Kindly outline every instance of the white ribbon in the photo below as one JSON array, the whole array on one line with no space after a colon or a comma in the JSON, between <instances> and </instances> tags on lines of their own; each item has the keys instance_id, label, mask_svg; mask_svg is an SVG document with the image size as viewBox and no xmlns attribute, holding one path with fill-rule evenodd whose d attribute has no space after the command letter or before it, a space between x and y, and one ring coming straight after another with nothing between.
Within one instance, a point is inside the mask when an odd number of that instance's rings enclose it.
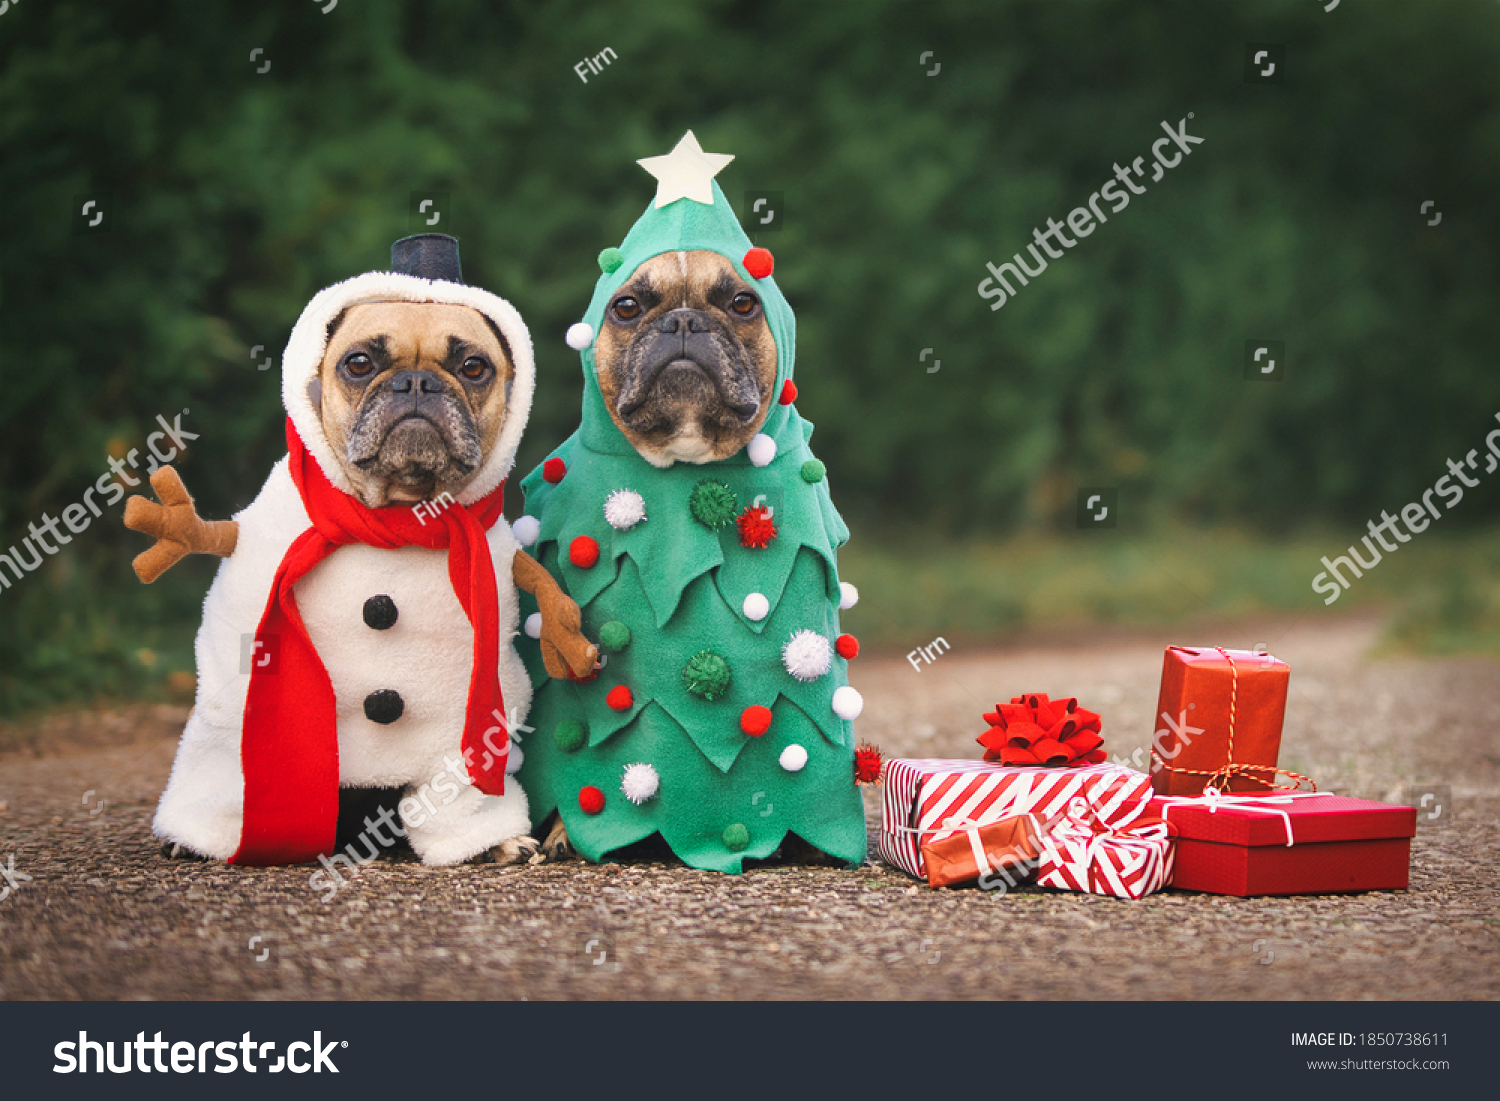
<instances>
[{"instance_id":1,"label":"white ribbon","mask_svg":"<svg viewBox=\"0 0 1500 1101\"><path fill-rule=\"evenodd\" d=\"M1286 835L1286 848L1294 845L1293 829L1290 814L1280 807L1291 805L1296 799L1329 796L1330 792L1296 791L1285 792L1274 796L1225 794L1218 789L1210 786L1199 796L1162 796L1162 819L1170 821L1170 809L1176 806L1205 806L1210 814L1216 814L1220 806L1231 807L1278 816L1282 819Z\"/></svg>"}]
</instances>

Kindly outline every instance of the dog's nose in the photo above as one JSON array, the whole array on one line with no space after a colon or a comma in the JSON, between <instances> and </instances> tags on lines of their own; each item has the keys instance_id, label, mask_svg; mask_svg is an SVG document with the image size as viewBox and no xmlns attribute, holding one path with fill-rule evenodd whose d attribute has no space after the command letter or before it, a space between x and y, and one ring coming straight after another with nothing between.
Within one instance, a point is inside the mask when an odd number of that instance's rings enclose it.
<instances>
[{"instance_id":1,"label":"dog's nose","mask_svg":"<svg viewBox=\"0 0 1500 1101\"><path fill-rule=\"evenodd\" d=\"M429 372L417 370L401 370L391 376L390 388L393 393L408 394L414 391L421 394L433 394L442 392L443 387L440 381Z\"/></svg>"},{"instance_id":2,"label":"dog's nose","mask_svg":"<svg viewBox=\"0 0 1500 1101\"><path fill-rule=\"evenodd\" d=\"M657 322L657 330L663 334L695 334L711 332L711 324L707 315L701 311L688 308L679 308L666 312Z\"/></svg>"}]
</instances>

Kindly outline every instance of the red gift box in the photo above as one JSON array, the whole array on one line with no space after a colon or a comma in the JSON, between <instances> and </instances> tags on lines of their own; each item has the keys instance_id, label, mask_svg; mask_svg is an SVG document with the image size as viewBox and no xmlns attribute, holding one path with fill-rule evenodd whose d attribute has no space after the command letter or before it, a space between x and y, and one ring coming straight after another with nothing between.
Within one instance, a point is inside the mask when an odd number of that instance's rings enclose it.
<instances>
[{"instance_id":1,"label":"red gift box","mask_svg":"<svg viewBox=\"0 0 1500 1101\"><path fill-rule=\"evenodd\" d=\"M1411 837L1415 834L1416 809L1318 792L1290 792L1244 796L1156 797L1145 813L1168 821L1177 829L1175 867L1170 885L1182 889L1236 896L1334 893L1400 889L1408 887Z\"/></svg>"},{"instance_id":2,"label":"red gift box","mask_svg":"<svg viewBox=\"0 0 1500 1101\"><path fill-rule=\"evenodd\" d=\"M1290 671L1287 664L1265 653L1217 648L1171 647L1165 652L1159 696L1155 714L1162 725L1153 735L1150 768L1153 788L1159 795L1197 795L1210 785L1222 791L1250 792L1272 790L1277 772L1299 781L1307 778L1277 768Z\"/></svg>"},{"instance_id":3,"label":"red gift box","mask_svg":"<svg viewBox=\"0 0 1500 1101\"><path fill-rule=\"evenodd\" d=\"M928 876L921 846L957 830L1027 813L1035 815L1043 827L1061 816L1079 817L1113 828L1125 825L1142 813L1151 793L1149 778L1141 772L1106 763L1064 769L999 765L981 760L893 759L887 763L883 788L883 824L877 846L882 859L921 879Z\"/></svg>"}]
</instances>

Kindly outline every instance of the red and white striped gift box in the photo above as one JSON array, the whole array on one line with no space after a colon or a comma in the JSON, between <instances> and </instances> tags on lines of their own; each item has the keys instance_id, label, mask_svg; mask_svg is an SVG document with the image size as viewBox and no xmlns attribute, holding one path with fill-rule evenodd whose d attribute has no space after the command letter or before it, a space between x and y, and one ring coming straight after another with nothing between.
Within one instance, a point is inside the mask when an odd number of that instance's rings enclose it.
<instances>
[{"instance_id":1,"label":"red and white striped gift box","mask_svg":"<svg viewBox=\"0 0 1500 1101\"><path fill-rule=\"evenodd\" d=\"M982 825L1013 815L1032 813L1042 822L1079 814L1114 829L1129 823L1143 812L1152 793L1149 775L1108 763L1072 768L1005 766L978 760L892 759L886 765L883 794L883 826L877 848L882 859L922 879L927 875L920 845L951 832L943 824Z\"/></svg>"},{"instance_id":2,"label":"red and white striped gift box","mask_svg":"<svg viewBox=\"0 0 1500 1101\"><path fill-rule=\"evenodd\" d=\"M1068 820L1058 822L1043 840L1036 883L1058 889L1128 899L1140 899L1161 889L1170 881L1175 853L1169 824L1155 818L1149 823L1139 822L1118 830L1096 831Z\"/></svg>"}]
</instances>

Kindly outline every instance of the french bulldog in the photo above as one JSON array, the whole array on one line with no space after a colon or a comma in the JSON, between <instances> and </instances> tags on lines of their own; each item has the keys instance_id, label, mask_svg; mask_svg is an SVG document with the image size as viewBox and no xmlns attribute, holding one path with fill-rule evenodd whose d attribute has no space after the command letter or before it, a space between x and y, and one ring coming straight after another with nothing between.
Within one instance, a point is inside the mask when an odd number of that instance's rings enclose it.
<instances>
[{"instance_id":1,"label":"french bulldog","mask_svg":"<svg viewBox=\"0 0 1500 1101\"><path fill-rule=\"evenodd\" d=\"M776 347L757 294L724 255L708 250L663 253L641 264L610 301L594 348L600 388L612 418L636 451L652 465L663 469L677 462L700 464L721 460L739 452L759 430L770 410L777 367Z\"/></svg>"},{"instance_id":2,"label":"french bulldog","mask_svg":"<svg viewBox=\"0 0 1500 1101\"><path fill-rule=\"evenodd\" d=\"M428 863L491 862L504 864L540 858L519 784L506 784L504 795L485 794L457 756L478 642L460 599L484 606L471 579L460 585L449 569L479 569L472 551L460 567L432 543L413 542L411 521L442 524L442 510L481 506L509 471L530 407L534 375L526 327L509 304L457 280L456 242L433 246L451 249L451 276L419 271L369 273L323 291L304 311L283 359L283 395L295 434L294 456L278 464L257 499L232 521L203 521L174 469L164 465L151 478L161 504L132 496L124 523L159 540L134 562L138 576L148 584L187 553L213 553L225 558L207 601L198 641L199 695L153 827L169 856L242 860L250 842L249 757L241 776L242 730L250 730L241 640L259 637L282 576L309 531L315 501L287 469L300 453L306 480L320 469L336 502L346 494L374 513L356 513L352 528L400 521L401 536L343 536L290 583L312 652L302 666L323 664L336 698L339 843L367 808L378 815ZM539 564L519 547L495 507L487 513L483 536L498 581L499 687L504 703L509 754L518 760L516 727L530 700L530 683L509 641L517 626L516 587L535 594L541 611L541 649L551 676L580 676L593 669L599 650L581 633L578 607ZM262 855L249 863L295 862ZM366 830L388 843L366 814Z\"/></svg>"},{"instance_id":3,"label":"french bulldog","mask_svg":"<svg viewBox=\"0 0 1500 1101\"><path fill-rule=\"evenodd\" d=\"M758 295L724 255L710 250L664 252L642 263L612 296L594 346L599 386L609 414L632 447L651 465L663 469L676 463L705 464L728 458L743 449L764 424L775 396L777 348ZM541 849L550 860L564 857L572 851L560 816L550 829ZM788 838L788 847L809 858L821 855L805 843Z\"/></svg>"}]
</instances>

